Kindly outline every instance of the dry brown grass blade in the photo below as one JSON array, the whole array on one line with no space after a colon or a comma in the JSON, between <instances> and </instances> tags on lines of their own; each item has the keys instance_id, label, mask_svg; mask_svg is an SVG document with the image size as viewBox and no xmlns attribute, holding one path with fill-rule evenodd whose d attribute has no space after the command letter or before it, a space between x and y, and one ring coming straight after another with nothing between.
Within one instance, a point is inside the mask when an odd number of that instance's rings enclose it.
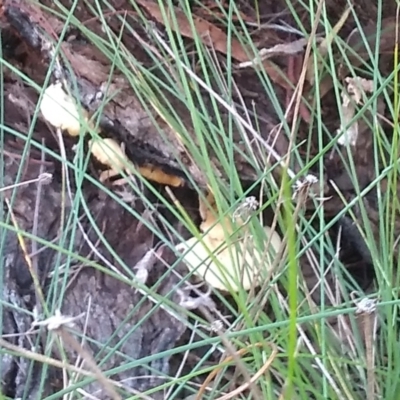
<instances>
[{"instance_id":1,"label":"dry brown grass blade","mask_svg":"<svg viewBox=\"0 0 400 400\"><path fill-rule=\"evenodd\" d=\"M267 343L272 349L272 353L261 369L252 377L250 381L243 384L233 391L225 395L218 398L218 400L227 400L233 398L241 393L245 390L249 388L262 374L264 374L278 354L278 350L276 346L272 343ZM216 367L208 376L200 388L198 393L195 399L200 400L206 390L207 386L214 378L223 367L228 363L234 360L234 356L230 356L225 359L223 363ZM242 356L248 352L252 347L260 348L264 347L265 343L257 343L250 345L246 348L241 349L236 352L235 356Z\"/></svg>"},{"instance_id":2,"label":"dry brown grass blade","mask_svg":"<svg viewBox=\"0 0 400 400\"><path fill-rule=\"evenodd\" d=\"M272 343L270 343L271 347L273 348L272 353L270 356L259 371L255 374L253 376L250 381L245 383L233 391L225 395L218 398L217 400L228 400L234 398L244 391L248 389L251 384L255 382L268 370L272 363L275 359L278 353L278 350L276 346Z\"/></svg>"},{"instance_id":3,"label":"dry brown grass blade","mask_svg":"<svg viewBox=\"0 0 400 400\"><path fill-rule=\"evenodd\" d=\"M201 39L204 44L226 55L231 54L234 59L241 63L246 62L254 58L251 48L245 49L237 39L233 38L229 40L225 32L211 23L204 19L199 17L194 17L193 23L196 29L196 33ZM290 88L290 84L282 70L276 64L269 60L264 60L263 65L271 80L277 84L285 88ZM194 33L190 22L184 12L175 7L174 9L169 8L168 13L175 16L181 35L188 38L194 39ZM158 4L145 0L137 0L137 3L147 10L156 21L165 25L166 22L163 17L163 14ZM168 21L170 28L175 30L175 24L170 17Z\"/></svg>"}]
</instances>

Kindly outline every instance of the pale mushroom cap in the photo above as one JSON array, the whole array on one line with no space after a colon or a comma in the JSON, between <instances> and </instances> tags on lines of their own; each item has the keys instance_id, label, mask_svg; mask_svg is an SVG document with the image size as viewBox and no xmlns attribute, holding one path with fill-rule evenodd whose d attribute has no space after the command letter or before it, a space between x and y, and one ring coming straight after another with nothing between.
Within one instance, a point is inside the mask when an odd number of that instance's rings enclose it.
<instances>
[{"instance_id":1,"label":"pale mushroom cap","mask_svg":"<svg viewBox=\"0 0 400 400\"><path fill-rule=\"evenodd\" d=\"M233 224L227 216L222 223L215 223L217 222L215 218L210 218L207 220L202 222L200 226L200 231L207 234L208 237L215 239L223 238L227 234L232 234L233 228Z\"/></svg>"},{"instance_id":2,"label":"pale mushroom cap","mask_svg":"<svg viewBox=\"0 0 400 400\"><path fill-rule=\"evenodd\" d=\"M127 165L129 161L126 155L120 145L114 140L110 138L105 138L103 139L91 139L89 142L89 147L91 150L91 152L97 160L103 164L115 169L119 170L123 170Z\"/></svg>"},{"instance_id":3,"label":"pale mushroom cap","mask_svg":"<svg viewBox=\"0 0 400 400\"><path fill-rule=\"evenodd\" d=\"M215 288L224 291L232 290L238 292L240 287L246 290L260 285L260 280L270 270L273 259L269 250L263 249L262 253L254 246L252 237L247 238L244 242L240 243L241 251L236 251L236 246L232 245L230 250L227 248L223 241L218 241L211 239L205 235L202 242L193 237L186 241L177 245L176 249L182 253L188 252L183 256L183 260L187 267L199 277ZM266 234L275 253L277 253L281 245L281 239L277 232L272 233L270 227L264 227ZM220 263L215 263L210 255L211 251ZM246 243L246 250L242 249Z\"/></svg>"},{"instance_id":4,"label":"pale mushroom cap","mask_svg":"<svg viewBox=\"0 0 400 400\"><path fill-rule=\"evenodd\" d=\"M56 128L64 130L67 130L70 135L75 136L79 134L80 130L80 116L75 101L65 93L60 82L55 84L51 85L45 90L40 107L42 113L47 122Z\"/></svg>"}]
</instances>

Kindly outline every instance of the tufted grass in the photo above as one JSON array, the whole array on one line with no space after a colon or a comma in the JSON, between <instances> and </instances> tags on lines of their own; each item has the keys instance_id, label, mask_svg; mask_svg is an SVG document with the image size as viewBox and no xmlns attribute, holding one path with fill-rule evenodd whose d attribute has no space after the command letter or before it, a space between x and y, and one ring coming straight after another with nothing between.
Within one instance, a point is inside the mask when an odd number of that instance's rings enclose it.
<instances>
[{"instance_id":1,"label":"tufted grass","mask_svg":"<svg viewBox=\"0 0 400 400\"><path fill-rule=\"evenodd\" d=\"M391 230L396 218L394 211L381 220L380 232L381 242L374 247L367 211L360 200L370 188L363 190L329 223L325 222L323 207L317 207L312 218L319 222L316 228L307 223L302 207L291 201L293 184L304 177L311 167L319 177L321 192L324 173L322 156L337 144L335 136L324 124L322 117L322 102L316 102L311 110L314 130L318 138L318 153L315 157L300 155L296 145L292 146L291 158L305 159L298 174L284 168L281 181L275 180L271 171L278 166L275 159L268 165L248 147L243 155L257 173L253 188L268 188L268 197L262 196L262 208L272 207L277 218L277 225L285 234L286 256L277 260L273 274L257 295L245 292L231 293L235 305L219 292L213 291L218 304L229 311L229 318L225 318L223 328L215 335L201 327L209 326L218 319L215 315L189 312L188 329L194 332L189 342L167 353L180 355L183 363L186 355L200 348L207 349L190 372L168 377L164 387L167 400L180 399L183 392L194 395L203 389L192 382L196 376L218 372L202 398L211 400L219 398L263 371L249 389L233 398L276 399L372 399L371 384L379 398L396 399L400 361L398 355L397 299L398 275L392 260L393 235ZM249 125L238 105L230 101L236 92L234 63L229 54L224 62L194 33L192 48L185 47L186 41L168 25L163 33L143 15L143 9L132 1L132 18L147 31L153 47L142 46L155 68L145 68L124 46L121 38L124 34L135 38L136 28L123 13L115 13L123 24L123 30L117 35L107 24L106 13L116 12L108 2L93 1L89 7L102 23L108 41L103 40L74 17L73 10L77 2L68 10L55 0L55 13L66 22L61 39L70 27L77 29L109 59L115 70L123 74L161 135L165 135L154 114L162 117L186 146L189 155L202 171L216 200L218 215L222 218L237 209L251 193L243 188L233 155L238 151L232 139L234 134L240 134L242 144L258 137L261 127ZM353 283L349 285L344 265L337 258L337 243L332 243L326 235L328 229L356 204L361 208L368 246L372 252L377 282L368 297L379 300L378 307L381 329L378 339L367 338L367 352L361 338L355 335L356 347L349 350L335 341L327 320L334 317L353 316L356 308L350 292L357 290L357 299L367 296ZM398 121L399 107L397 67L398 51L396 47L393 73L388 77L380 75L376 53L368 62L376 90L371 97L370 108L376 113L377 96L383 96L393 120L393 138L391 142L386 139L378 118L373 127L376 153L382 148L389 149L390 159L370 187L377 185L386 176L390 190L386 197L382 193L379 203L381 214L388 205L399 206L396 192L398 149ZM67 244L77 230L75 216L71 213L66 219L63 234L57 243L37 242L56 249L68 259L66 265L54 265L67 271L77 260L139 288L155 303L164 302L164 307L177 312L176 305L163 300L153 289L137 283L131 266L125 265L117 254L113 254L124 274L120 274L71 252ZM321 275L327 266L334 268L337 287L346 300L330 306L323 286L320 305L311 303L300 272L299 257L306 251L315 256L314 264ZM235 3L230 2L228 11L220 6L220 23L225 25L228 38L236 38L257 54L247 26ZM100 184L86 172L88 160L78 145L77 160L65 164L77 183L75 210L82 208L92 220L93 228L102 236L81 195L80 186L84 179ZM286 124L283 109L267 73L261 69L257 74L260 92L267 96L280 121L282 132L291 140L296 137L298 126ZM199 234L183 208L174 206L169 198L164 197L144 179L141 183L149 188L158 199L158 204L168 210L195 235ZM61 284L55 279L42 305L47 318L60 308L67 282L66 277ZM164 232L146 222L138 211L130 207L132 215L147 225L162 242L172 247L171 236L176 242L183 239L173 224L163 218ZM303 3L311 20L316 20L326 33L332 30L323 2ZM46 399L79 398L78 388L83 386L88 379L82 376L78 381ZM325 73L336 78L334 53L329 46L322 71L315 69L315 80L319 81ZM187 127L165 92L184 103L191 118L191 130ZM297 30L309 36L311 47L310 56L318 66L315 39L296 17ZM4 208L0 224L3 232L18 232ZM141 186L131 185L132 192L152 211L158 206L142 195ZM2 141L5 131L21 138L32 138L35 117L28 133L12 131L4 125L2 112ZM221 180L210 160L209 148L213 149L226 178ZM255 217L250 228L258 241L263 241L261 226ZM3 60L2 67L12 68L28 84L41 90L37 84ZM181 7L190 22L194 20L188 2L181 1ZM147 363L151 357L139 360L133 360L120 368L127 368ZM221 365L210 365L211 354L217 352L221 357ZM338 82L334 89L337 104L341 103L341 86ZM267 148L260 143L259 151L266 160L270 154ZM236 366L239 373L226 381L222 378L232 372L232 366ZM344 49L344 41L334 37L333 46ZM116 350L107 345L103 353L105 357ZM319 85L315 85L314 98L320 99ZM19 232L26 239L33 237L31 232ZM323 138L332 136L330 143L324 147ZM165 14L172 1L159 2L165 6ZM115 194L104 188L116 201L122 202ZM348 165L349 173L354 176L354 165ZM60 155L43 150L61 161ZM139 398L124 392L123 398ZM202 190L192 181L195 192ZM294 9L289 2L286 7L293 13ZM228 119L222 121L222 108ZM234 16L238 24L228 23ZM194 66L193 51L196 55L196 70ZM43 386L47 370L43 369ZM37 148L42 148L41 143L33 143ZM238 379L232 387L230 379ZM143 394L151 397L152 390ZM102 371L106 375L116 371ZM0 301L0 312L5 305ZM305 335L306 327L312 333ZM282 30L287 27L280 21ZM4 239L0 251L4 251Z\"/></svg>"}]
</instances>

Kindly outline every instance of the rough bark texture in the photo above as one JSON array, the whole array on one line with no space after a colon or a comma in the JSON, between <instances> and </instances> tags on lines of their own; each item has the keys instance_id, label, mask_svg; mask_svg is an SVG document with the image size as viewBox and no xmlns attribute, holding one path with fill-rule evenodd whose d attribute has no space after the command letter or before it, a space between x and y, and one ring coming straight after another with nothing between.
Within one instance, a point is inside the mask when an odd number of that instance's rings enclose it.
<instances>
[{"instance_id":1,"label":"rough bark texture","mask_svg":"<svg viewBox=\"0 0 400 400\"><path fill-rule=\"evenodd\" d=\"M81 225L86 237L78 230L73 235L71 230L76 229L76 224L67 224L68 218L72 216L70 202L66 196L64 229L61 225L62 184L55 179L49 184L41 185L34 183L16 188L12 209L18 228L30 234L34 232L35 219L37 224L36 235L42 240L60 244L59 234L64 235L65 246L72 254L71 258L40 243L35 244L37 256L31 255L33 268L37 270L39 281L49 304L55 301L64 316L84 315L76 321L73 333L79 336L85 334L89 339L84 346L95 357L101 352L103 358L113 348L118 348L118 353L112 354L102 366L104 370L120 367L129 362L158 354L173 347L185 330L184 316L176 312L176 317L162 308L153 309L154 303L137 290L133 274L131 284L121 282L118 278L102 273L78 260L78 256L104 263L95 255L100 254L118 270L123 271L118 260L113 259L103 242L109 244L131 271L154 245L155 241L152 233L112 199L94 188L85 187L88 211L93 217L98 228L104 232L102 237L92 229L92 224L82 211ZM5 242L2 250L4 288L2 297L3 333L10 342L28 350L35 342L37 351L44 346L54 354L59 353L56 344L47 340L53 335L42 328L39 336L27 334L33 321L32 315L26 312L41 304L36 299L31 274L16 234L3 226L2 235ZM21 397L23 389L27 391L29 399L37 399L39 391L39 376L42 366L35 364L32 372L30 362L23 358L2 354L2 384L10 396ZM111 376L126 387L141 391L158 386L162 381L161 375L169 373L169 357L156 357L155 359ZM4 148L4 186L12 185L17 182L16 175L21 162L20 153L7 144ZM40 162L40 154L31 153L24 158L25 166L21 181L36 179L41 172L54 172L54 164L48 161L42 166ZM156 292L178 304L181 298L176 289L179 278L172 274L166 274ZM164 263L154 257L148 262L149 278L146 283L155 283L167 270ZM100 384L96 381L84 387L86 391L103 399L107 398ZM4 216L8 215L5 199L11 198L13 191L2 191ZM66 346L67 360L72 363L77 359L77 354ZM28 253L32 253L33 241L25 239ZM162 259L174 261L165 249ZM67 282L67 289L64 296L60 298L61 288ZM54 270L54 265L66 265L70 268ZM96 254L90 248L88 241L94 244ZM136 211L146 211L137 203ZM162 399L164 394L160 393L152 396ZM155 219L149 218L149 223L155 223ZM46 392L52 388L45 384ZM42 192L37 196L38 186ZM128 334L127 339L118 344ZM144 317L144 322L138 323Z\"/></svg>"},{"instance_id":2,"label":"rough bark texture","mask_svg":"<svg viewBox=\"0 0 400 400\"><path fill-rule=\"evenodd\" d=\"M206 180L201 169L190 160L182 142L175 131L162 120L149 102L145 104L139 100L125 76L113 67L112 61L93 46L82 35L72 32L66 38L61 47L67 61L71 64L78 84L80 101L92 114L102 108L100 123L104 133L110 134L126 144L128 154L139 164L151 163L161 165L164 169L183 174L177 160L182 161L186 172L201 186L206 186ZM43 31L55 40L61 32L63 26L58 19L49 17L43 10L36 6L19 0L12 0L4 13L10 23L11 32L21 29L25 48L29 46L29 57L35 57L38 62L33 67L31 63L21 63L20 68L38 84L42 84L47 71L49 61L45 56ZM250 116L253 126L261 129L258 139L248 134L247 144L238 144L244 139L239 127L233 127L233 138L238 148L245 154L265 158L265 151L260 149L259 139L269 140L273 127L278 123L278 119L267 96L260 91L257 85L256 72L247 70L243 72L239 71L236 78L240 81L246 82L246 93L235 98L238 113L246 119ZM170 103L180 122L196 141L189 105L185 98L179 98L165 90L156 94L162 106ZM122 36L122 43L133 56L135 61L152 68L155 63L146 53L136 37L127 34ZM95 17L85 3L80 4L75 11L75 17L82 21L89 20L87 28L101 38L107 39L100 22ZM243 179L254 180L258 175L238 150L235 154L235 164ZM229 171L225 171L210 145L208 150L216 171L225 179ZM129 14L127 16L139 37L152 40L145 30ZM215 112L209 96L204 90L204 103L209 110L210 119L216 123ZM114 32L120 32L122 26L117 17L110 16L107 22ZM128 2L113 2L117 10L130 9ZM219 104L219 113L226 125L228 118L226 109ZM161 135L144 107L149 107L156 122L163 131ZM282 132L279 142L280 147L285 148L287 140ZM110 84L106 93L99 100L99 94L110 79ZM276 87L277 99L283 99L281 88ZM161 80L165 80L161 71L154 70ZM54 7L53 2L42 1L45 6ZM37 30L30 30L24 26L35 25ZM105 96L108 102L102 101Z\"/></svg>"}]
</instances>

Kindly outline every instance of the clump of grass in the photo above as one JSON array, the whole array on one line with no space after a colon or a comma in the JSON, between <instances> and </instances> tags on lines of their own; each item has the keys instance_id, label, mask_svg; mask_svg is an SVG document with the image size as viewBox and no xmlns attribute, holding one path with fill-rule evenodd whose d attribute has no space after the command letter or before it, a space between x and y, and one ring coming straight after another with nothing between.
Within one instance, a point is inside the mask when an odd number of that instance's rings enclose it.
<instances>
[{"instance_id":1,"label":"clump of grass","mask_svg":"<svg viewBox=\"0 0 400 400\"><path fill-rule=\"evenodd\" d=\"M383 398L393 398L398 386L395 372L400 366L397 355L397 297L398 275L392 261L393 229L397 216L398 105L397 46L393 73L387 77L381 76L378 64L378 54L373 54L369 63L376 90L368 107L375 113L378 95L384 97L393 119L393 138L386 142L378 118L373 127L376 156L383 147L389 150L384 172L379 173L370 186L379 186L379 182L386 176L390 189L386 194L380 193L378 201L382 217L380 229L381 242L375 246L372 228L362 199L370 187L358 193L335 218L327 223L323 207L317 207L312 219L319 221L317 229L307 222L302 205L291 202L293 183L312 167L318 172L321 193L324 173L323 157L335 144L337 139L332 135L330 143L325 147L325 136L331 135L322 118L323 105L319 95L319 86L315 84L314 127L317 136L318 155L300 155L294 141L299 126L288 126L284 117L287 110L283 109L267 73L262 68L256 72L260 91L270 100L272 108L283 122L278 128L293 143L290 157L305 161L298 175L280 165L260 138L260 126L251 126L246 117L246 104L234 105L231 98L240 97L231 53L223 61L206 45L200 34L193 29L193 43L190 51L179 33L179 23L171 12L174 4L169 1L158 4L173 22L165 27L165 32L159 32L143 13L141 8L133 4L135 23L106 2L107 13L115 13L122 23L121 37L126 34L137 38L136 23L145 29L152 46L141 43L154 68L147 68L128 51L121 40L108 26L105 13L98 1L90 4L91 11L102 22L108 42L99 37L57 2L59 17L78 30L109 59L114 69L123 75L157 127L161 136L169 140L154 115L160 116L184 145L194 164L199 166L215 197L218 212L222 218L243 203L250 192L242 186L240 173L235 163L235 156L239 151L256 172L253 188L268 188L269 198L260 193L263 208L272 207L277 217L275 222L285 234L286 247L271 276L260 293L249 296L247 292L231 293L235 307L221 293L215 293L221 306L230 312L226 325L215 334L204 333L205 319L195 314L191 314L192 339L186 344L168 353L181 353L183 362L187 354L203 346L209 348L190 372L169 377L164 387L171 400L185 390L190 393L204 392L204 398L218 398L247 383L237 398L244 398L249 389L254 398L339 399L373 398L365 391L374 381L374 390ZM338 256L338 244L330 241L325 233L355 204L360 208L368 247L381 249L372 253L376 275L376 287L370 295L378 299L381 328L379 339L355 337L348 328L337 342L330 322L338 317L344 327L350 326L356 308L349 293L349 278ZM328 266L334 273L336 290L347 302L337 300L323 284L319 287L321 302L316 305L311 299L300 271L300 262L305 256L322 279ZM237 5L231 2L228 11L221 5L219 22L223 24L229 38L236 38L256 54L248 24L243 19ZM193 233L195 228L183 209L175 207L147 182L143 181L162 205ZM343 42L335 37L324 62L325 70L314 69L317 83L325 73L337 80L334 47L343 48ZM332 27L323 4L303 4L311 22L315 20L327 33ZM59 288L56 281L45 303L51 316L58 307L67 284L66 279ZM91 179L85 172L88 161L82 157L74 164L66 164L79 184L85 179ZM156 227L151 225L133 208L131 213L149 227L160 240L172 248L172 240ZM60 252L67 255L67 266L77 255L69 252L66 233L56 246ZM208 388L196 386L193 382L196 376L210 374L213 382ZM172 98L184 105L190 118L189 125L176 110ZM143 195L136 185L131 188L150 210L155 210L156 205ZM130 279L130 269L110 247L110 251L125 269L126 277L114 274L115 279ZM182 239L173 224L164 219L164 224L171 237ZM194 17L188 4L181 2L180 6L193 26ZM260 243L263 239L261 227L255 223L251 231ZM300 31L308 33L292 7L288 4ZM87 208L79 190L75 194L76 207ZM209 362L214 351L220 352L220 364ZM13 230L12 221L3 218L2 229ZM65 395L74 393L82 382L78 382L64 391ZM216 172L212 158L219 160L223 178ZM339 84L334 86L337 104L341 103ZM72 234L77 229L68 222L63 228ZM273 173L279 166L283 172L280 182ZM342 344L348 340L357 343L350 350ZM355 165L348 165L348 173L355 177ZM248 142L258 142L257 154ZM318 59L314 43L310 55ZM192 184L199 193L203 190L192 179ZM389 104L391 87L394 92L394 102ZM157 295L145 286L144 291L151 296ZM208 323L215 322L216 317L210 314ZM351 316L350 323L343 323L345 316ZM142 360L137 360L123 367L133 366ZM236 366L238 373L232 374L232 366ZM231 23L233 15L238 24ZM282 163L287 155L281 153ZM118 197L107 191L118 202Z\"/></svg>"}]
</instances>

